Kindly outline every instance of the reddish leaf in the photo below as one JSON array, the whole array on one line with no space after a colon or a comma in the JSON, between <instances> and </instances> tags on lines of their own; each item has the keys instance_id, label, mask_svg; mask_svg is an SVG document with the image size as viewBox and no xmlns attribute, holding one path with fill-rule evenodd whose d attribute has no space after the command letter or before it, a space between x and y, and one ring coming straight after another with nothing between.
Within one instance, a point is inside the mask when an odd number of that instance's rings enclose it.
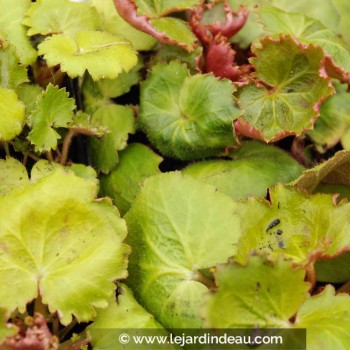
<instances>
[{"instance_id":1,"label":"reddish leaf","mask_svg":"<svg viewBox=\"0 0 350 350\"><path fill-rule=\"evenodd\" d=\"M209 43L219 34L224 37L228 39L234 35L243 27L247 20L248 16L248 12L245 6L241 6L237 12L233 10L227 0L225 0L224 3L225 14L226 14L225 22L223 24L219 21L209 24L202 24L202 19L204 11L209 10L215 6L215 3L205 4L201 4L197 6L190 19L190 23L196 36L204 43Z\"/></svg>"},{"instance_id":2,"label":"reddish leaf","mask_svg":"<svg viewBox=\"0 0 350 350\"><path fill-rule=\"evenodd\" d=\"M25 323L16 324L19 328L18 333L13 336L6 339L3 344L0 345L1 350L54 350L58 349L58 339L52 335L48 327L45 319L43 315L37 313L33 318L28 317Z\"/></svg>"},{"instance_id":3,"label":"reddish leaf","mask_svg":"<svg viewBox=\"0 0 350 350\"><path fill-rule=\"evenodd\" d=\"M187 51L191 51L194 49L186 43L179 42L169 37L166 33L157 31L157 29L152 25L150 21L151 17L144 15L137 15L137 6L133 0L114 0L115 6L120 16L126 21L134 27L139 30L151 35L157 39L164 44L168 44L177 45L183 48ZM175 12L178 9L174 9Z\"/></svg>"},{"instance_id":4,"label":"reddish leaf","mask_svg":"<svg viewBox=\"0 0 350 350\"><path fill-rule=\"evenodd\" d=\"M250 71L250 65L246 65L238 66L235 61L235 52L225 38L218 34L215 38L211 43L207 45L205 52L205 59L204 72L212 72L216 76L220 78L227 78L236 83L240 86L244 85L248 83L247 76Z\"/></svg>"}]
</instances>

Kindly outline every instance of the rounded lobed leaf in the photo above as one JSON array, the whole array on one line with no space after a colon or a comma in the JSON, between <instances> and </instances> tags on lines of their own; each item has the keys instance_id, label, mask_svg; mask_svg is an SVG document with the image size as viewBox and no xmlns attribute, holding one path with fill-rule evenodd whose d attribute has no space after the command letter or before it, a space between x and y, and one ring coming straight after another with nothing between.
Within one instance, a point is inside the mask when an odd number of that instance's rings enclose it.
<instances>
[{"instance_id":1,"label":"rounded lobed leaf","mask_svg":"<svg viewBox=\"0 0 350 350\"><path fill-rule=\"evenodd\" d=\"M83 31L76 33L75 38L66 34L57 34L49 37L38 46L39 51L39 55L43 55L49 66L53 66L60 65L63 72L66 72L72 78L83 75L86 70L88 71L94 80L105 78L115 79L121 71L128 71L137 64L137 57L129 42L119 37L106 32L92 31Z\"/></svg>"},{"instance_id":2,"label":"rounded lobed leaf","mask_svg":"<svg viewBox=\"0 0 350 350\"><path fill-rule=\"evenodd\" d=\"M198 75L190 76L187 67L176 61L172 61L168 64L161 63L154 66L149 78L142 84L139 123L141 129L145 132L152 143L163 155L183 159L193 159L213 156L224 151L225 147L235 144L232 129L232 122L238 115L238 110L235 106L232 96L234 87L229 80L218 80L212 75Z\"/></svg>"},{"instance_id":3,"label":"rounded lobed leaf","mask_svg":"<svg viewBox=\"0 0 350 350\"><path fill-rule=\"evenodd\" d=\"M208 295L204 310L204 315L209 326L215 328L285 328L291 327L290 319L297 311L308 295L309 284L304 281L305 273L304 269L294 269L290 261L280 259L273 263L257 256L252 256L245 267L235 263L230 263L226 265L218 266L215 278L218 288L217 292Z\"/></svg>"},{"instance_id":4,"label":"rounded lobed leaf","mask_svg":"<svg viewBox=\"0 0 350 350\"><path fill-rule=\"evenodd\" d=\"M184 176L179 173L168 173L151 177L146 179L132 207L125 217L129 228L128 243L132 246L133 251L130 257L130 263L128 283L132 286L137 298L148 311L155 315L156 319L167 328L197 328L201 326L201 319L199 313L200 303L207 289L205 285L199 282L207 279L200 270L209 268L225 261L236 252L236 245L240 236L240 221L237 215L237 204L228 197L218 192L212 187L201 183L188 176Z\"/></svg>"},{"instance_id":5,"label":"rounded lobed leaf","mask_svg":"<svg viewBox=\"0 0 350 350\"><path fill-rule=\"evenodd\" d=\"M272 255L282 255L288 257L298 264L307 265L322 257L331 257L339 254L344 250L350 250L350 224L348 218L350 207L350 203L340 203L337 207L334 203L333 196L325 194L317 194L309 197L293 188L284 187L279 185L270 191L270 202L262 199L249 198L247 202L239 207L243 223L242 227L243 233L236 258L240 262L245 262L252 252L260 252Z\"/></svg>"},{"instance_id":6,"label":"rounded lobed leaf","mask_svg":"<svg viewBox=\"0 0 350 350\"><path fill-rule=\"evenodd\" d=\"M35 183L19 187L0 197L0 210L7 213L0 222L0 278L4 287L0 292L0 306L12 311L16 308L23 312L27 303L40 295L44 304L48 305L50 312L57 311L63 325L71 322L73 314L79 321L90 321L95 315L95 307L104 307L116 287L112 284L115 279L126 277L126 257L130 249L122 243L126 235L125 222L120 218L116 209L106 200L94 201L96 184L59 169L50 175L40 179Z\"/></svg>"},{"instance_id":7,"label":"rounded lobed leaf","mask_svg":"<svg viewBox=\"0 0 350 350\"><path fill-rule=\"evenodd\" d=\"M291 134L299 135L306 129L310 129L318 116L320 103L334 92L329 78L324 76L324 54L322 49L313 45L302 45L290 36L280 35L280 39L262 38L260 47L253 47L253 51L257 58L251 60L256 69L255 77L262 83L248 85L239 90L238 95L239 103L242 109L242 116L235 124L236 129L242 134L267 141L274 141Z\"/></svg>"},{"instance_id":8,"label":"rounded lobed leaf","mask_svg":"<svg viewBox=\"0 0 350 350\"><path fill-rule=\"evenodd\" d=\"M97 13L93 7L87 2L77 2L66 0L42 0L37 2L32 3L26 14L26 16L22 23L29 28L27 35L31 36L39 34L43 35L56 34L69 34L74 35L78 32L83 31L97 30L99 27L99 18Z\"/></svg>"},{"instance_id":9,"label":"rounded lobed leaf","mask_svg":"<svg viewBox=\"0 0 350 350\"><path fill-rule=\"evenodd\" d=\"M124 349L124 347L119 340L119 336L123 333L142 335L142 330L152 329L152 334L163 336L168 335L167 331L155 320L154 316L147 312L135 299L131 290L126 285L120 284L119 288L121 292L116 302L114 297L110 299L108 307L103 310L98 310L97 315L92 325L87 328L89 333L90 333L94 350L115 350ZM176 349L169 345L165 349Z\"/></svg>"},{"instance_id":10,"label":"rounded lobed leaf","mask_svg":"<svg viewBox=\"0 0 350 350\"><path fill-rule=\"evenodd\" d=\"M348 294L341 294L335 295L335 291L333 287L328 285L322 293L308 298L299 310L295 320L295 326L298 328L307 328L307 348L311 350L326 349L347 349L350 342L350 298Z\"/></svg>"},{"instance_id":11,"label":"rounded lobed leaf","mask_svg":"<svg viewBox=\"0 0 350 350\"><path fill-rule=\"evenodd\" d=\"M216 187L218 191L222 192L230 196L234 199L245 199L252 195L257 196L265 196L268 188L279 183L286 183L295 179L300 175L303 169L297 162L281 150L275 147L253 142L246 142L239 151L238 159L233 161L221 160L215 160L199 162L191 164L181 171L184 173Z\"/></svg>"}]
</instances>

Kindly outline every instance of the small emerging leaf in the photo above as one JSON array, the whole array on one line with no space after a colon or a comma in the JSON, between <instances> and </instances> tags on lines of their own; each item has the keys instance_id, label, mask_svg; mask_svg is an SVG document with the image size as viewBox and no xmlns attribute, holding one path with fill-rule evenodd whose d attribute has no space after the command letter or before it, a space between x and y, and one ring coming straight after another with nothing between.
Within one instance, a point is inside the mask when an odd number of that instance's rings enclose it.
<instances>
[{"instance_id":1,"label":"small emerging leaf","mask_svg":"<svg viewBox=\"0 0 350 350\"><path fill-rule=\"evenodd\" d=\"M114 104L109 104L97 110L92 117L92 122L105 128L110 132L100 138L91 138L90 143L92 162L96 169L106 174L110 172L118 162L118 152L126 147L127 143L128 135L135 132L135 122L132 109L128 107Z\"/></svg>"},{"instance_id":2,"label":"small emerging leaf","mask_svg":"<svg viewBox=\"0 0 350 350\"><path fill-rule=\"evenodd\" d=\"M32 126L32 130L29 134L29 139L33 145L35 145L36 150L42 152L57 148L57 140L61 138L60 135L53 128L67 127L73 118L73 111L75 108L75 104L73 99L69 98L69 94L64 89L60 89L56 86L50 84L36 102L36 107L33 111L30 117L30 122Z\"/></svg>"}]
</instances>

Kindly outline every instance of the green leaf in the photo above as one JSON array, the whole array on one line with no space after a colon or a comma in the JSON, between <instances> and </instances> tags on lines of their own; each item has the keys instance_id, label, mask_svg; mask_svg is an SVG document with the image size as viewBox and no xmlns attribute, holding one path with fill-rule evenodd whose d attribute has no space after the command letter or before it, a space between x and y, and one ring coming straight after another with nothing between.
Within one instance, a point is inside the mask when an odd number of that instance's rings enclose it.
<instances>
[{"instance_id":1,"label":"green leaf","mask_svg":"<svg viewBox=\"0 0 350 350\"><path fill-rule=\"evenodd\" d=\"M36 50L32 46L28 37L26 34L26 28L22 24L26 12L30 6L31 2L30 0L12 0L10 6L8 0L0 0L0 37L9 41L13 45L15 46L21 63L27 65L34 63L37 56Z\"/></svg>"},{"instance_id":2,"label":"green leaf","mask_svg":"<svg viewBox=\"0 0 350 350\"><path fill-rule=\"evenodd\" d=\"M0 87L0 141L9 141L19 134L22 130L24 119L25 108L23 103L19 100L17 95L14 90L6 89Z\"/></svg>"},{"instance_id":3,"label":"green leaf","mask_svg":"<svg viewBox=\"0 0 350 350\"><path fill-rule=\"evenodd\" d=\"M327 72L333 77L340 78L344 75L347 82L349 80L350 68L350 53L346 48L343 42L336 33L326 27L319 21L308 17L300 13L288 13L272 6L262 6L259 11L266 34L276 34L278 33L287 34L299 39L304 44L312 44L319 45L327 55L332 56L327 58L326 63Z\"/></svg>"},{"instance_id":4,"label":"green leaf","mask_svg":"<svg viewBox=\"0 0 350 350\"><path fill-rule=\"evenodd\" d=\"M101 190L102 194L110 197L113 199L121 213L123 215L129 210L139 190L141 184L146 178L160 173L158 166L163 159L147 147L141 144L130 144L125 150L120 153L119 163L111 173L106 176L101 176Z\"/></svg>"},{"instance_id":5,"label":"green leaf","mask_svg":"<svg viewBox=\"0 0 350 350\"><path fill-rule=\"evenodd\" d=\"M214 328L262 328L266 327L275 328L307 328L307 350L332 349L347 349L350 339L349 313L350 301L349 295L343 294L336 295L333 286L327 286L323 292L314 296L308 296L309 283L304 282L305 271L301 269L295 269L291 262L280 259L274 264L257 257L252 257L246 266L235 264L219 266L216 275L216 281L219 286L218 291L208 296L205 312L207 323ZM301 344L291 348L301 348Z\"/></svg>"},{"instance_id":6,"label":"green leaf","mask_svg":"<svg viewBox=\"0 0 350 350\"><path fill-rule=\"evenodd\" d=\"M318 0L310 0L307 2L301 1L279 0L268 0L272 5L279 8L284 11L289 12L297 12L305 15L312 18L317 19L321 22L327 27L333 31L338 33L339 28L339 22L342 16L342 13L337 11L336 7L334 3L338 1L330 0L324 0L321 2ZM260 0L261 4L264 2Z\"/></svg>"},{"instance_id":7,"label":"green leaf","mask_svg":"<svg viewBox=\"0 0 350 350\"><path fill-rule=\"evenodd\" d=\"M347 47L350 48L350 34L349 17L350 5L348 1L346 0L331 0L333 5L336 9L340 16L340 18L338 18L338 23L339 29L338 31L341 35L343 39L347 44Z\"/></svg>"},{"instance_id":8,"label":"green leaf","mask_svg":"<svg viewBox=\"0 0 350 350\"><path fill-rule=\"evenodd\" d=\"M348 176L350 169L350 151L339 151L331 158L327 161L307 170L297 179L291 184L298 188L298 189L302 191L307 191L311 193L315 190L318 185L323 181L327 183L336 184L341 184L350 187L350 180Z\"/></svg>"},{"instance_id":9,"label":"green leaf","mask_svg":"<svg viewBox=\"0 0 350 350\"><path fill-rule=\"evenodd\" d=\"M32 184L15 189L0 198L0 210L7 213L0 222L0 278L3 285L8 287L0 289L0 307L5 307L11 311L18 307L20 313L24 311L27 303L40 294L44 304L48 304L50 312L58 312L61 322L66 325L70 323L73 315L80 321L90 321L95 315L95 307L105 307L115 288L113 281L118 278L126 277L126 257L129 250L122 242L126 235L125 222L119 218L116 209L107 200L93 201L97 191L95 184L59 169L53 173Z\"/></svg>"},{"instance_id":10,"label":"green leaf","mask_svg":"<svg viewBox=\"0 0 350 350\"><path fill-rule=\"evenodd\" d=\"M122 36L130 42L135 50L143 51L147 51L152 49L158 41L151 36L141 31L136 29L127 22L120 16L116 10L114 5L113 0L92 0L92 6L96 8L100 16L102 24L101 29L118 36Z\"/></svg>"},{"instance_id":11,"label":"green leaf","mask_svg":"<svg viewBox=\"0 0 350 350\"><path fill-rule=\"evenodd\" d=\"M37 162L36 162L31 170L31 180L32 182L36 182L41 179L55 172L56 170L60 168L64 168L59 164L54 162L49 162L48 160L42 159Z\"/></svg>"},{"instance_id":12,"label":"green leaf","mask_svg":"<svg viewBox=\"0 0 350 350\"><path fill-rule=\"evenodd\" d=\"M319 258L335 256L350 244L350 223L348 219L350 208L350 203L341 203L335 206L333 196L325 194L316 194L309 197L293 188L287 188L279 185L270 191L270 202L263 199L249 198L247 202L240 205L240 214L242 218L242 235L236 260L244 263L252 252L259 252L271 255L282 255L291 259L296 263L304 265L311 264Z\"/></svg>"},{"instance_id":13,"label":"green leaf","mask_svg":"<svg viewBox=\"0 0 350 350\"><path fill-rule=\"evenodd\" d=\"M252 84L241 89L238 93L239 103L243 110L239 125L235 124L236 128L245 135L256 133L258 138L268 141L274 141L291 134L299 135L306 129L310 129L318 116L320 103L334 91L329 80L320 73L324 57L323 50L313 45L303 46L290 37L281 35L279 39L265 38L261 40L261 47L253 47L253 52L257 57L251 61L256 69L255 77L259 79L265 86Z\"/></svg>"},{"instance_id":14,"label":"green leaf","mask_svg":"<svg viewBox=\"0 0 350 350\"><path fill-rule=\"evenodd\" d=\"M31 171L31 181L36 182L41 179L54 173L58 169L64 169L68 171L72 171L75 175L79 177L90 181L97 185L98 185L97 174L95 170L92 167L81 164L77 164L75 163L70 166L63 166L57 163L49 161L42 159L35 163Z\"/></svg>"},{"instance_id":15,"label":"green leaf","mask_svg":"<svg viewBox=\"0 0 350 350\"><path fill-rule=\"evenodd\" d=\"M308 135L312 140L316 146L318 152L323 153L327 150L335 146L343 136L350 125L350 93L346 92L347 87L344 83L337 92L337 93L325 101L321 106L320 111L320 115L315 124L314 129L307 132Z\"/></svg>"},{"instance_id":16,"label":"green leaf","mask_svg":"<svg viewBox=\"0 0 350 350\"><path fill-rule=\"evenodd\" d=\"M225 193L234 199L245 199L252 195L257 196L265 196L268 188L278 183L286 183L291 181L299 176L303 169L300 165L284 152L277 148L258 143L251 143L247 142L247 147L253 152L250 146L255 146L255 151L260 155L257 157L251 157L247 159L242 155L240 159L233 161L217 160L198 162L188 166L181 172L216 187L218 191ZM266 156L263 155L266 150ZM243 155L244 151L240 153Z\"/></svg>"},{"instance_id":17,"label":"green leaf","mask_svg":"<svg viewBox=\"0 0 350 350\"><path fill-rule=\"evenodd\" d=\"M0 196L6 193L12 189L28 183L29 182L28 175L26 169L22 164L22 163L11 157L7 157L6 160L0 159Z\"/></svg>"},{"instance_id":18,"label":"green leaf","mask_svg":"<svg viewBox=\"0 0 350 350\"><path fill-rule=\"evenodd\" d=\"M263 0L228 0L230 7L237 11L241 5L246 6L249 12L249 15L246 23L240 31L231 38L231 41L238 44L245 49L249 47L251 43L264 36L264 32L262 24L259 21L258 9L256 5L260 3Z\"/></svg>"},{"instance_id":19,"label":"green leaf","mask_svg":"<svg viewBox=\"0 0 350 350\"><path fill-rule=\"evenodd\" d=\"M2 342L6 337L14 336L13 335L17 333L17 328L12 325L6 323L8 319L8 314L6 310L2 308L0 308L0 347Z\"/></svg>"},{"instance_id":20,"label":"green leaf","mask_svg":"<svg viewBox=\"0 0 350 350\"><path fill-rule=\"evenodd\" d=\"M191 30L187 22L184 21L177 18L169 17L164 17L160 18L156 18L149 21L155 29L161 33L165 33L166 36L177 43L181 43L181 45L187 47L192 49L188 51L193 51L194 47L194 42L196 41L196 37Z\"/></svg>"},{"instance_id":21,"label":"green leaf","mask_svg":"<svg viewBox=\"0 0 350 350\"><path fill-rule=\"evenodd\" d=\"M350 280L350 252L346 251L331 259L320 259L316 261L315 265L315 269L317 281L323 282L334 283L344 283Z\"/></svg>"},{"instance_id":22,"label":"green leaf","mask_svg":"<svg viewBox=\"0 0 350 350\"><path fill-rule=\"evenodd\" d=\"M215 276L216 283L219 287L216 293L209 295L205 308L205 316L210 327L217 328L288 328L292 326L289 320L297 311L300 306L307 298L310 285L304 281L305 273L304 269L295 269L290 261L280 259L273 263L253 255L246 266L232 263L218 267Z\"/></svg>"},{"instance_id":23,"label":"green leaf","mask_svg":"<svg viewBox=\"0 0 350 350\"><path fill-rule=\"evenodd\" d=\"M147 310L152 312L158 321L166 328L197 328L201 326L201 319L199 312L201 301L208 287L199 282L207 279L199 270L209 268L224 262L236 252L236 245L240 236L240 220L236 213L237 209L237 204L224 194L215 191L213 187L201 183L188 176L176 172L157 175L146 179L132 207L125 217L127 222L129 232L128 241L133 249L130 259L128 284L132 286L137 298Z\"/></svg>"},{"instance_id":24,"label":"green leaf","mask_svg":"<svg viewBox=\"0 0 350 350\"><path fill-rule=\"evenodd\" d=\"M57 140L61 138L60 135L53 128L67 127L73 118L75 106L74 100L68 97L69 95L64 88L60 89L56 86L49 84L46 90L37 101L36 106L30 117L30 122L32 126L32 130L29 134L29 139L37 151L47 151L57 148Z\"/></svg>"},{"instance_id":25,"label":"green leaf","mask_svg":"<svg viewBox=\"0 0 350 350\"><path fill-rule=\"evenodd\" d=\"M131 290L126 286L121 283L120 287L122 294L118 296L118 302L115 301L115 298L110 298L109 305L105 310L98 310L97 315L92 325L87 328L91 336L94 350L119 350L132 345L121 344L119 338L121 331L126 333L130 329L129 333L133 334L137 328L141 330L136 334L142 334L142 330L149 329L154 329L155 334L162 336L168 335L167 331L155 320L154 316L147 312L135 299ZM174 349L169 344L169 349Z\"/></svg>"},{"instance_id":26,"label":"green leaf","mask_svg":"<svg viewBox=\"0 0 350 350\"><path fill-rule=\"evenodd\" d=\"M102 126L108 129L109 133L99 139L97 138L91 138L90 143L92 162L96 169L106 174L111 171L118 162L119 161L118 152L126 147L127 143L128 135L135 132L135 122L132 109L128 107L114 104L109 104L99 109L93 114L92 119L93 122Z\"/></svg>"},{"instance_id":27,"label":"green leaf","mask_svg":"<svg viewBox=\"0 0 350 350\"><path fill-rule=\"evenodd\" d=\"M138 8L138 14L145 15L151 17L160 17L169 14L173 12L177 12L181 10L191 9L192 8L199 3L199 0L167 0L163 1L157 0L136 0L134 1Z\"/></svg>"},{"instance_id":28,"label":"green leaf","mask_svg":"<svg viewBox=\"0 0 350 350\"><path fill-rule=\"evenodd\" d=\"M145 132L152 143L163 155L183 159L191 159L209 157L224 151L225 147L235 144L232 129L232 122L239 114L232 98L233 86L229 80L218 80L211 74L190 76L186 66L174 60L169 64L161 63L153 67L151 74L141 87L141 97L139 123L141 129Z\"/></svg>"},{"instance_id":29,"label":"green leaf","mask_svg":"<svg viewBox=\"0 0 350 350\"><path fill-rule=\"evenodd\" d=\"M346 294L341 294L335 295L335 291L333 287L328 285L322 293L308 298L304 304L300 308L295 321L295 326L299 328L307 328L307 350L332 349L347 349L350 342L350 297Z\"/></svg>"},{"instance_id":30,"label":"green leaf","mask_svg":"<svg viewBox=\"0 0 350 350\"><path fill-rule=\"evenodd\" d=\"M88 112L95 112L98 108L110 103L114 103L110 99L118 97L130 91L131 87L136 84L141 80L141 76L139 72L143 65L141 58L136 65L128 72L124 72L120 73L116 79L101 79L96 82L94 82L90 75L86 75L84 79L82 87L82 91L84 96L84 106Z\"/></svg>"},{"instance_id":31,"label":"green leaf","mask_svg":"<svg viewBox=\"0 0 350 350\"><path fill-rule=\"evenodd\" d=\"M123 71L127 72L137 64L137 57L129 42L119 37L106 32L92 31L83 31L76 34L75 38L66 34L58 34L48 38L38 46L39 51L39 55L43 55L50 67L60 64L62 71L67 73L72 79L78 76L83 76L86 69L95 81L104 77L114 79Z\"/></svg>"},{"instance_id":32,"label":"green leaf","mask_svg":"<svg viewBox=\"0 0 350 350\"><path fill-rule=\"evenodd\" d=\"M4 88L12 89L16 89L21 84L29 81L27 75L27 70L24 66L20 65L20 62L15 49L11 44L0 50L0 85Z\"/></svg>"},{"instance_id":33,"label":"green leaf","mask_svg":"<svg viewBox=\"0 0 350 350\"><path fill-rule=\"evenodd\" d=\"M337 196L337 200L338 202L346 197L349 201L350 199L350 188L344 185L334 184L320 183L313 192L316 193L321 193L336 194Z\"/></svg>"},{"instance_id":34,"label":"green leaf","mask_svg":"<svg viewBox=\"0 0 350 350\"><path fill-rule=\"evenodd\" d=\"M86 2L75 2L67 0L41 0L31 4L22 23L29 28L27 35L31 36L39 34L43 35L56 34L69 34L74 35L81 31L91 31L99 29L99 17L95 9L91 7L90 3Z\"/></svg>"},{"instance_id":35,"label":"green leaf","mask_svg":"<svg viewBox=\"0 0 350 350\"><path fill-rule=\"evenodd\" d=\"M33 111L36 107L36 103L38 99L42 94L44 90L41 86L34 84L25 83L17 87L16 91L20 100L25 104L25 108L26 124L30 124L30 116Z\"/></svg>"},{"instance_id":36,"label":"green leaf","mask_svg":"<svg viewBox=\"0 0 350 350\"><path fill-rule=\"evenodd\" d=\"M72 122L69 123L68 127L78 133L90 136L96 136L100 137L109 133L108 129L99 122L100 121L95 119L90 115L81 111L78 111L76 115L73 118Z\"/></svg>"},{"instance_id":37,"label":"green leaf","mask_svg":"<svg viewBox=\"0 0 350 350\"><path fill-rule=\"evenodd\" d=\"M165 63L169 63L174 60L177 60L181 62L186 64L190 71L193 75L198 73L198 61L202 55L203 51L202 47L197 47L194 51L190 53L183 49L182 47L173 45L168 45L163 44L159 48L155 54L152 58L151 65L155 65L160 62Z\"/></svg>"}]
</instances>

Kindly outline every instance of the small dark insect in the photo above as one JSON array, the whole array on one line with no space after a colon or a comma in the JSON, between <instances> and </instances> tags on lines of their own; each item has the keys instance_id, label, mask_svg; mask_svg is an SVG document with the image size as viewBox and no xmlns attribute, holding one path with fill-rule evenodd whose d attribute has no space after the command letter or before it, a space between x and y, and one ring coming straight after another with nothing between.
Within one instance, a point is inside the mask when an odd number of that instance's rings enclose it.
<instances>
[{"instance_id":1,"label":"small dark insect","mask_svg":"<svg viewBox=\"0 0 350 350\"><path fill-rule=\"evenodd\" d=\"M278 242L279 248L283 249L284 247L284 243L281 241Z\"/></svg>"},{"instance_id":2,"label":"small dark insect","mask_svg":"<svg viewBox=\"0 0 350 350\"><path fill-rule=\"evenodd\" d=\"M276 234L278 235L282 235L283 231L279 229L277 229Z\"/></svg>"},{"instance_id":3,"label":"small dark insect","mask_svg":"<svg viewBox=\"0 0 350 350\"><path fill-rule=\"evenodd\" d=\"M271 229L276 226L280 223L280 220L278 219L276 219L272 221L268 226L266 230L267 233L270 229Z\"/></svg>"},{"instance_id":4,"label":"small dark insect","mask_svg":"<svg viewBox=\"0 0 350 350\"><path fill-rule=\"evenodd\" d=\"M291 93L294 92L294 89L290 88L287 90L287 93Z\"/></svg>"}]
</instances>

